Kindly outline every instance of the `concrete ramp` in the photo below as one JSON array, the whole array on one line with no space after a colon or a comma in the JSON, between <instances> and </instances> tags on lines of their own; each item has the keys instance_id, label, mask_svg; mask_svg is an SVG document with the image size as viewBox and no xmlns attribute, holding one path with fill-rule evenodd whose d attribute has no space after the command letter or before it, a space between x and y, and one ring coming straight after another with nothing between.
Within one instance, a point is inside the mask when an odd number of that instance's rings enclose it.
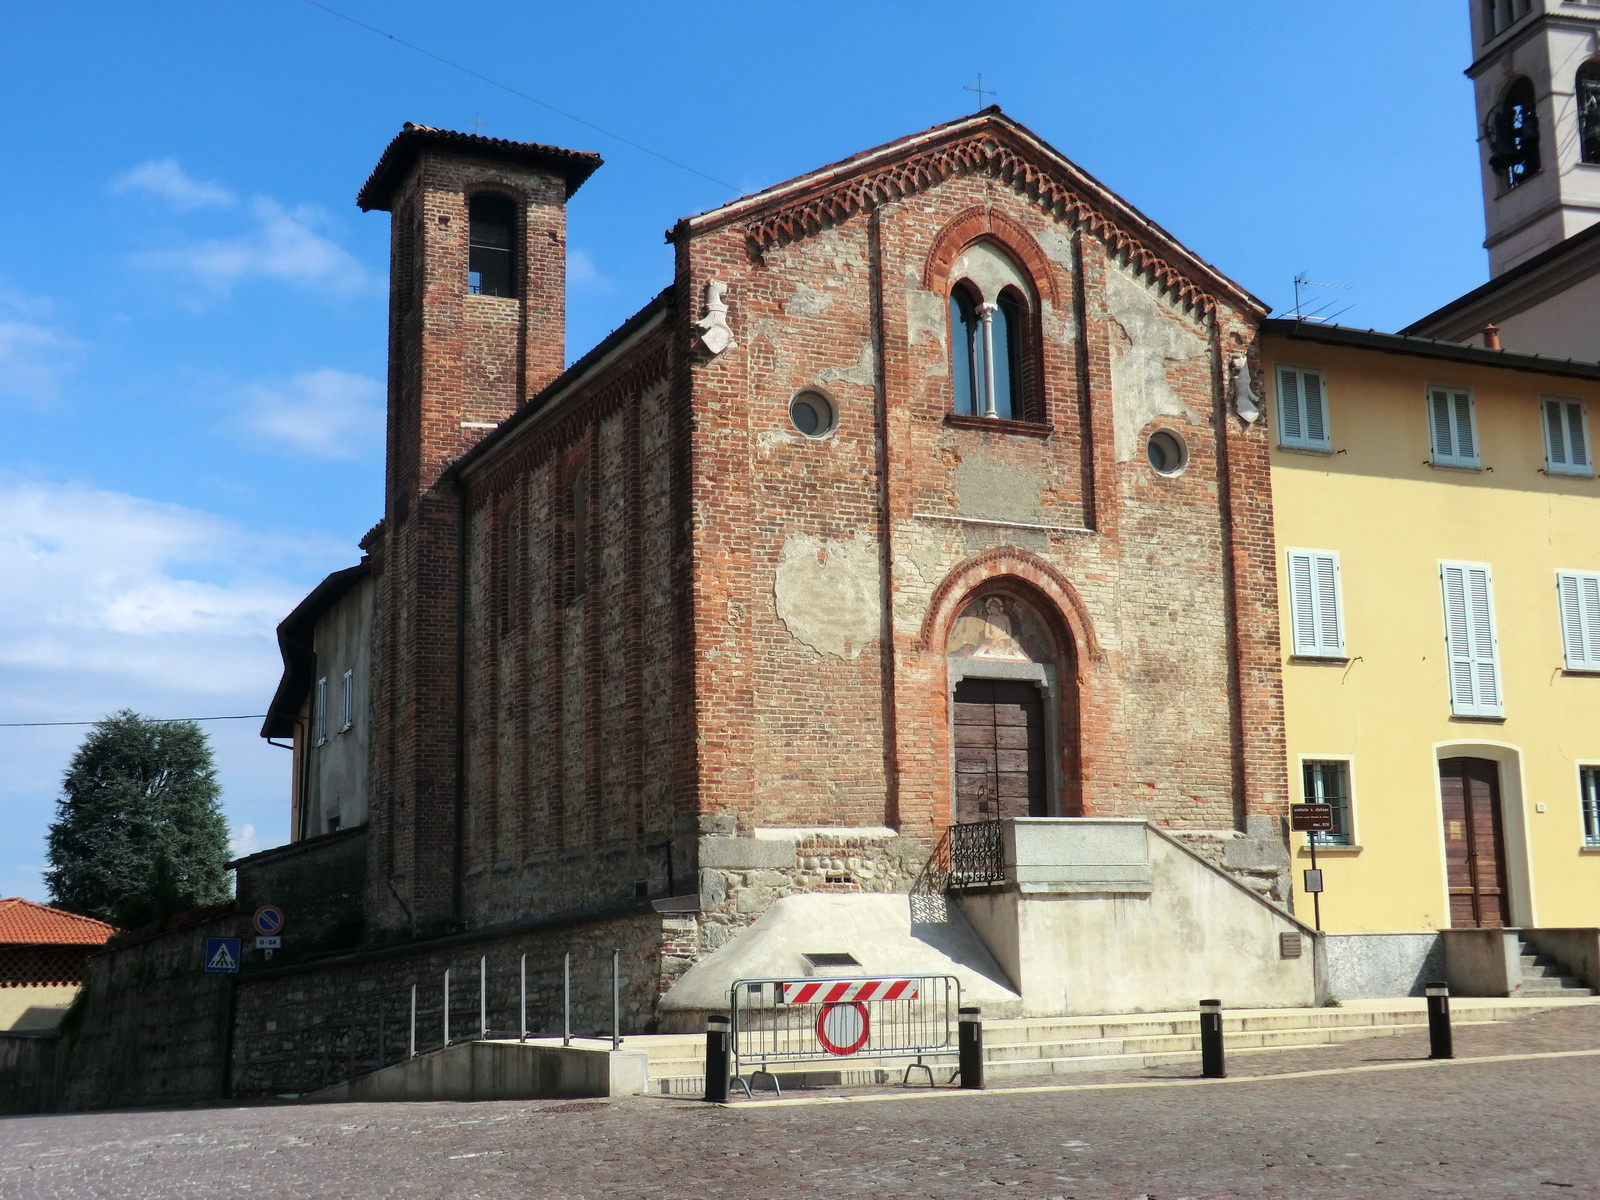
<instances>
[{"instance_id":1,"label":"concrete ramp","mask_svg":"<svg viewBox=\"0 0 1600 1200\"><path fill-rule=\"evenodd\" d=\"M359 1077L309 1094L305 1099L313 1102L454 1100L459 1101L565 1098L599 1098L643 1094L648 1088L648 1053L644 1050L611 1050L609 1041L563 1046L560 1039L531 1039L526 1042L492 1040L468 1042L425 1053Z\"/></svg>"},{"instance_id":2,"label":"concrete ramp","mask_svg":"<svg viewBox=\"0 0 1600 1200\"><path fill-rule=\"evenodd\" d=\"M962 1003L980 1005L986 1014L998 1017L1020 1015L1020 998L1008 984L1006 975L957 905L939 898L918 897L917 919L913 921L913 898L903 894L795 894L778 899L761 917L678 979L659 1003L663 1031L691 1032L703 1029L707 1013L728 1011L730 987L740 978L801 977L811 972L805 954L844 952L853 955L861 966L837 973L875 975L914 974L954 975L961 983Z\"/></svg>"}]
</instances>

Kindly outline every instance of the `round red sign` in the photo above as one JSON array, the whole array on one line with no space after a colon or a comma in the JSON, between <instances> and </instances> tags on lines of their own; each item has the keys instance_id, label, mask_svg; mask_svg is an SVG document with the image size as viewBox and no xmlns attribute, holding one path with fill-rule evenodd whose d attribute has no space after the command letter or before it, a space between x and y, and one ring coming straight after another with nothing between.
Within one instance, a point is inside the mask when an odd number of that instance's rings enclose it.
<instances>
[{"instance_id":1,"label":"round red sign","mask_svg":"<svg viewBox=\"0 0 1600 1200\"><path fill-rule=\"evenodd\" d=\"M816 1032L821 1045L832 1054L839 1056L853 1055L865 1045L870 1035L870 1022L867 1007L859 1001L825 1004L816 1022Z\"/></svg>"}]
</instances>

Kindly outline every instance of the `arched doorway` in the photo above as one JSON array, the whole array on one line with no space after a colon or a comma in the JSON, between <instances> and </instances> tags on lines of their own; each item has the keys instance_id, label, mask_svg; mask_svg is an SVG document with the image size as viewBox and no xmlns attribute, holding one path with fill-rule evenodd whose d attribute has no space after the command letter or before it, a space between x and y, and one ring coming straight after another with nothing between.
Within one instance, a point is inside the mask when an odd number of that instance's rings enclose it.
<instances>
[{"instance_id":1,"label":"arched doorway","mask_svg":"<svg viewBox=\"0 0 1600 1200\"><path fill-rule=\"evenodd\" d=\"M1064 649L1034 602L999 583L977 590L962 607L950 627L947 654L953 756L952 821L962 823L1015 817L1075 815L1078 810L1076 768L1077 696L1069 646Z\"/></svg>"}]
</instances>

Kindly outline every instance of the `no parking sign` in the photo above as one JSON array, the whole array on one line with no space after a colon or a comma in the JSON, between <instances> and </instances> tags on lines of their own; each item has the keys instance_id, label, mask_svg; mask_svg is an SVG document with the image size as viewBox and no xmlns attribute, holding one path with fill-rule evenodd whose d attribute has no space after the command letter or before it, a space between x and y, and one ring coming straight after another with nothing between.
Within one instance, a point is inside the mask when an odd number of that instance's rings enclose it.
<instances>
[{"instance_id":1,"label":"no parking sign","mask_svg":"<svg viewBox=\"0 0 1600 1200\"><path fill-rule=\"evenodd\" d=\"M253 926L257 934L266 937L280 935L284 925L284 915L281 909L271 904L266 904L259 907L254 914L252 920Z\"/></svg>"}]
</instances>

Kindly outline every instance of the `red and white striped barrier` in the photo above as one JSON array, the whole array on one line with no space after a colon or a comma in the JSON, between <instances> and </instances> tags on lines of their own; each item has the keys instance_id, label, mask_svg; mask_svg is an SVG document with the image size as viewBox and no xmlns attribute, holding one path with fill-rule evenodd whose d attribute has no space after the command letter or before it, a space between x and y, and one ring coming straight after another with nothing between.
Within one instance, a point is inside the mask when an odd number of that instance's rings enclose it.
<instances>
[{"instance_id":1,"label":"red and white striped barrier","mask_svg":"<svg viewBox=\"0 0 1600 1200\"><path fill-rule=\"evenodd\" d=\"M781 1004L842 1003L871 1000L915 1000L919 996L917 979L895 979L847 980L817 980L798 983L790 982L777 984L777 1002Z\"/></svg>"}]
</instances>

